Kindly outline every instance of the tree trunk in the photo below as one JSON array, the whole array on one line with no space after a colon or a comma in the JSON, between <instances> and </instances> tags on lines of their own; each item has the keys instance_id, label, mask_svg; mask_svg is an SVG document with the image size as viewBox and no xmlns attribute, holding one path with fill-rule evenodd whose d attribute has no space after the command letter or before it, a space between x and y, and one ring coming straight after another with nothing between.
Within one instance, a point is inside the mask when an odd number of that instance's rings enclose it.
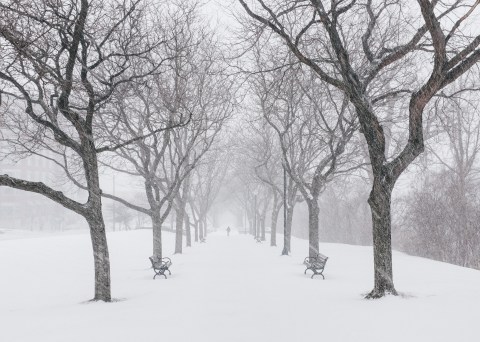
<instances>
[{"instance_id":1,"label":"tree trunk","mask_svg":"<svg viewBox=\"0 0 480 342\"><path fill-rule=\"evenodd\" d=\"M315 197L315 199L311 199L307 200L308 209L309 213L309 257L315 257L319 252L319 208L318 201Z\"/></svg>"},{"instance_id":2,"label":"tree trunk","mask_svg":"<svg viewBox=\"0 0 480 342\"><path fill-rule=\"evenodd\" d=\"M194 226L194 236L195 242L198 242L199 240L199 222L197 221L195 221Z\"/></svg>"},{"instance_id":3,"label":"tree trunk","mask_svg":"<svg viewBox=\"0 0 480 342\"><path fill-rule=\"evenodd\" d=\"M266 213L262 213L261 217L260 218L260 229L261 241L265 241L266 239L265 233L266 225Z\"/></svg>"},{"instance_id":4,"label":"tree trunk","mask_svg":"<svg viewBox=\"0 0 480 342\"><path fill-rule=\"evenodd\" d=\"M204 223L202 219L200 219L199 222L199 230L198 228L199 234L199 239L201 242L204 238L204 226L203 228Z\"/></svg>"},{"instance_id":5,"label":"tree trunk","mask_svg":"<svg viewBox=\"0 0 480 342\"><path fill-rule=\"evenodd\" d=\"M291 251L291 247L290 249L291 243L291 232L292 228L293 210L294 209L293 205L289 204L288 207L286 215L286 223L284 231L284 246L282 251L282 255L288 255Z\"/></svg>"},{"instance_id":6,"label":"tree trunk","mask_svg":"<svg viewBox=\"0 0 480 342\"><path fill-rule=\"evenodd\" d=\"M95 270L95 295L93 300L99 300L107 302L111 301L111 289L110 266L109 254L106 233L106 229L102 209L102 192L100 186L97 155L92 141L88 140L83 140L82 144L84 155L82 159L89 196L86 206L90 209L86 213L86 217L90 230L93 251Z\"/></svg>"},{"instance_id":7,"label":"tree trunk","mask_svg":"<svg viewBox=\"0 0 480 342\"><path fill-rule=\"evenodd\" d=\"M367 296L367 298L379 298L389 294L397 295L393 282L392 254L391 237L391 194L393 189L393 185L386 184L385 179L387 175L375 175L373 188L370 194L368 202L370 206L372 215L373 231L374 267L374 288Z\"/></svg>"},{"instance_id":8,"label":"tree trunk","mask_svg":"<svg viewBox=\"0 0 480 342\"><path fill-rule=\"evenodd\" d=\"M161 216L159 210L153 210L153 214L151 216L152 225L153 233L153 255L154 259L160 259L163 257L162 252L162 233L161 224L162 226Z\"/></svg>"},{"instance_id":9,"label":"tree trunk","mask_svg":"<svg viewBox=\"0 0 480 342\"><path fill-rule=\"evenodd\" d=\"M262 211L260 215L260 233L261 241L265 241L266 239L266 231L265 233L266 227L266 217L268 205L268 201L266 199Z\"/></svg>"},{"instance_id":10,"label":"tree trunk","mask_svg":"<svg viewBox=\"0 0 480 342\"><path fill-rule=\"evenodd\" d=\"M203 231L203 237L206 238L207 236L208 229L207 226L207 221L206 214L204 218Z\"/></svg>"},{"instance_id":11,"label":"tree trunk","mask_svg":"<svg viewBox=\"0 0 480 342\"><path fill-rule=\"evenodd\" d=\"M93 206L89 216L86 217L90 230L94 258L95 278L95 292L94 299L95 301L99 300L107 302L111 301L111 291L110 268L109 254L106 236L105 226L101 208L101 202L97 205Z\"/></svg>"},{"instance_id":12,"label":"tree trunk","mask_svg":"<svg viewBox=\"0 0 480 342\"><path fill-rule=\"evenodd\" d=\"M282 206L278 204L278 199L274 199L274 202L272 210L271 221L271 234L270 245L272 246L276 246L276 230L278 218L279 213Z\"/></svg>"},{"instance_id":13,"label":"tree trunk","mask_svg":"<svg viewBox=\"0 0 480 342\"><path fill-rule=\"evenodd\" d=\"M178 202L178 208L176 212L176 229L175 250L174 254L181 254L182 252L183 238L183 226L185 211L185 202L184 202L180 200Z\"/></svg>"},{"instance_id":14,"label":"tree trunk","mask_svg":"<svg viewBox=\"0 0 480 342\"><path fill-rule=\"evenodd\" d=\"M191 247L191 234L190 219L188 214L186 212L185 214L185 218L186 236L186 245L187 247Z\"/></svg>"}]
</instances>

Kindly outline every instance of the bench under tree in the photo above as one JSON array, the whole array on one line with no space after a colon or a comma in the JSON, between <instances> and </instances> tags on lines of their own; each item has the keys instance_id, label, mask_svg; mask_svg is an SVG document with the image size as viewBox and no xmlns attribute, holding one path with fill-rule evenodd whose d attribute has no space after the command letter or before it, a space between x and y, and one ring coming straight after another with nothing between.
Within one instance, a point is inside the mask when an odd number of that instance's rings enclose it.
<instances>
[{"instance_id":1,"label":"bench under tree","mask_svg":"<svg viewBox=\"0 0 480 342\"><path fill-rule=\"evenodd\" d=\"M304 271L304 275L309 270L313 271L312 277L311 275L312 280L315 275L320 275L325 279L323 273L328 257L319 253L314 257L306 257L304 261L304 265L308 268Z\"/></svg>"},{"instance_id":2,"label":"bench under tree","mask_svg":"<svg viewBox=\"0 0 480 342\"><path fill-rule=\"evenodd\" d=\"M153 257L149 257L150 261L151 261L152 267L155 273L155 274L153 278L154 280L157 275L163 275L167 280L167 275L164 273L168 271L169 275L171 275L169 268L172 264L172 262L170 258L166 257L160 259L152 256Z\"/></svg>"}]
</instances>

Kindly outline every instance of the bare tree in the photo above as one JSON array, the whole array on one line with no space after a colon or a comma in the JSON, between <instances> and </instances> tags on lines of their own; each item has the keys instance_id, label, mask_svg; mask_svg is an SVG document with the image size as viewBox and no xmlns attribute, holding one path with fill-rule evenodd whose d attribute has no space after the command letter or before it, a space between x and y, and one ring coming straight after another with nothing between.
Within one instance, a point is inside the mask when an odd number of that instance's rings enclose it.
<instances>
[{"instance_id":1,"label":"bare tree","mask_svg":"<svg viewBox=\"0 0 480 342\"><path fill-rule=\"evenodd\" d=\"M434 95L460 77L480 60L480 35L474 31L468 37L461 32L463 28L470 30L479 1L469 2L460 0L450 3L437 1L417 0L419 11L400 1L332 1L327 4L317 0L282 3L261 0L249 1L239 0L245 11L257 24L256 29L260 32L268 29L297 57L298 61L312 69L321 80L344 92L357 113L361 128L366 140L374 179L369 201L372 213L375 277L374 288L366 298L377 298L396 293L393 281L391 242L391 196L395 183L401 174L424 149L422 125L423 111ZM386 136L382 126L379 108L385 99L408 93L408 141L396 156L386 156ZM417 73L422 77L416 88L405 83L403 77ZM408 63L414 54L425 61L433 56L433 64L426 65L427 72L420 71L425 65L417 58L415 63ZM405 16L396 16L400 11ZM385 87L389 82L392 87Z\"/></svg>"},{"instance_id":2,"label":"bare tree","mask_svg":"<svg viewBox=\"0 0 480 342\"><path fill-rule=\"evenodd\" d=\"M320 210L318 200L328 183L336 176L353 170L359 166L354 160L357 153L352 143L352 148L347 149L347 145L357 128L355 117L349 112L348 101L339 97L327 87L320 87L310 75L304 73L301 68L290 68L282 73L282 78L271 81L277 85L265 85L262 89L269 89L269 93L265 95L268 104L264 104L264 116L267 121L275 130L279 138L285 166L287 172L297 185L307 204L309 212L309 257L315 257L319 252L319 218ZM316 93L326 94L321 98L314 97Z\"/></svg>"},{"instance_id":3,"label":"bare tree","mask_svg":"<svg viewBox=\"0 0 480 342\"><path fill-rule=\"evenodd\" d=\"M480 229L478 225L479 210L478 195L478 154L480 150L480 121L477 114L478 110L477 94L472 94L457 90L451 94L445 93L435 99L431 112L435 115L430 126L436 135L427 141L428 153L426 153L433 162L429 162L429 167L423 170L424 180L419 187L406 197L405 212L400 223L401 242L408 252L469 267L480 267L478 260L478 244L480 240ZM462 84L460 89L473 89L467 84Z\"/></svg>"},{"instance_id":4,"label":"bare tree","mask_svg":"<svg viewBox=\"0 0 480 342\"><path fill-rule=\"evenodd\" d=\"M198 167L193 171L192 180L192 185L187 200L189 204L190 211L194 219L195 235L195 241L201 240L205 238L207 234L207 218L218 196L222 186L226 180L228 168L231 158L226 147L221 149L217 146L207 153Z\"/></svg>"},{"instance_id":5,"label":"bare tree","mask_svg":"<svg viewBox=\"0 0 480 342\"><path fill-rule=\"evenodd\" d=\"M90 228L95 268L95 291L94 300L111 301L109 254L104 225L99 177L98 154L119 147L98 142L95 122L99 112L112 98L120 86L129 84L159 70L161 63L153 62L156 49L163 44L163 39L152 30L155 25L148 25L145 19L146 12L154 10L143 5L138 1L104 1L72 0L60 2L11 0L0 3L0 43L2 47L2 62L0 77L3 95L18 109L9 113L12 124L8 126L19 137L23 137L11 151L16 153L20 145L24 152L40 154L40 148L50 149L55 155L49 159L64 168L67 160L74 160L85 182L88 198L84 204L42 183L27 181L4 175L0 176L0 185L41 194L85 218ZM132 65L142 62L142 71L138 72ZM20 114L21 109L27 116Z\"/></svg>"},{"instance_id":6,"label":"bare tree","mask_svg":"<svg viewBox=\"0 0 480 342\"><path fill-rule=\"evenodd\" d=\"M172 207L176 210L176 223L177 227L175 253L182 253L183 231L186 201L190 185L190 174L210 148L225 122L232 113L234 106L233 84L223 71L221 52L211 31L201 23L198 12L198 5L190 5L174 6L164 24L173 35L172 40L165 44L164 56L170 56L164 72L128 89L116 99L112 113L112 119L104 115L103 123L104 127L116 127L116 131L121 131L122 135L110 134L106 139L129 139L140 134L147 137L132 144L115 150L116 155L113 160L106 160L105 164L116 171L143 178L149 209L116 196L104 193L103 196L120 202L151 217L153 230L153 257L162 258L162 245L161 226L168 216ZM161 123L170 128L159 135L151 131ZM114 121L116 112L122 113L120 120Z\"/></svg>"}]
</instances>

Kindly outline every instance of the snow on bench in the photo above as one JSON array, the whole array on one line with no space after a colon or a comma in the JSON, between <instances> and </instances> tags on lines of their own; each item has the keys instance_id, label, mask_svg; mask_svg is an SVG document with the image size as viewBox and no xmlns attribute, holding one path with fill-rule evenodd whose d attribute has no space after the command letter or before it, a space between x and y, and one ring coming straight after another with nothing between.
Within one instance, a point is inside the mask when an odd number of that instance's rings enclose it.
<instances>
[{"instance_id":1,"label":"snow on bench","mask_svg":"<svg viewBox=\"0 0 480 342\"><path fill-rule=\"evenodd\" d=\"M153 257L153 256L149 258L152 264L152 267L155 273L155 274L153 278L154 280L157 275L163 275L167 280L167 276L165 274L166 270L171 275L169 268L172 264L171 258L165 257L159 260Z\"/></svg>"},{"instance_id":2,"label":"snow on bench","mask_svg":"<svg viewBox=\"0 0 480 342\"><path fill-rule=\"evenodd\" d=\"M312 277L311 275L312 280L315 275L320 275L325 279L323 273L328 257L319 253L314 257L306 257L304 261L304 265L308 268L304 271L304 275L309 270L313 271Z\"/></svg>"}]
</instances>

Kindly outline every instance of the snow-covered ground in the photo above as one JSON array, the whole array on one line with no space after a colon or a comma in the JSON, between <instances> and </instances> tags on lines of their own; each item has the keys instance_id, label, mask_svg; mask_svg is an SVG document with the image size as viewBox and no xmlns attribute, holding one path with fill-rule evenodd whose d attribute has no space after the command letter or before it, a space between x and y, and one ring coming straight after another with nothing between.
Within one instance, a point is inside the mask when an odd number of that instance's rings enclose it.
<instances>
[{"instance_id":1,"label":"snow-covered ground","mask_svg":"<svg viewBox=\"0 0 480 342\"><path fill-rule=\"evenodd\" d=\"M249 236L210 235L206 244L197 244L180 255L173 255L172 277L152 280L153 272L149 267L148 257L151 250L151 230L109 233L112 268L112 292L117 301L113 303L93 303L88 301L93 295L93 262L88 234L8 239L8 233L0 234L0 341L51 342L139 341L232 342L273 341L277 342L332 341L423 341L473 342L480 339L480 272L398 253L394 255L395 284L402 296L372 301L364 300L362 296L372 288L372 248L335 244L321 244L321 252L329 256L325 272L326 280L318 277L313 280L303 274L302 262L307 250L307 241L293 240L292 256L280 257L280 249L257 243ZM165 234L166 255L172 255L173 235Z\"/></svg>"}]
</instances>

